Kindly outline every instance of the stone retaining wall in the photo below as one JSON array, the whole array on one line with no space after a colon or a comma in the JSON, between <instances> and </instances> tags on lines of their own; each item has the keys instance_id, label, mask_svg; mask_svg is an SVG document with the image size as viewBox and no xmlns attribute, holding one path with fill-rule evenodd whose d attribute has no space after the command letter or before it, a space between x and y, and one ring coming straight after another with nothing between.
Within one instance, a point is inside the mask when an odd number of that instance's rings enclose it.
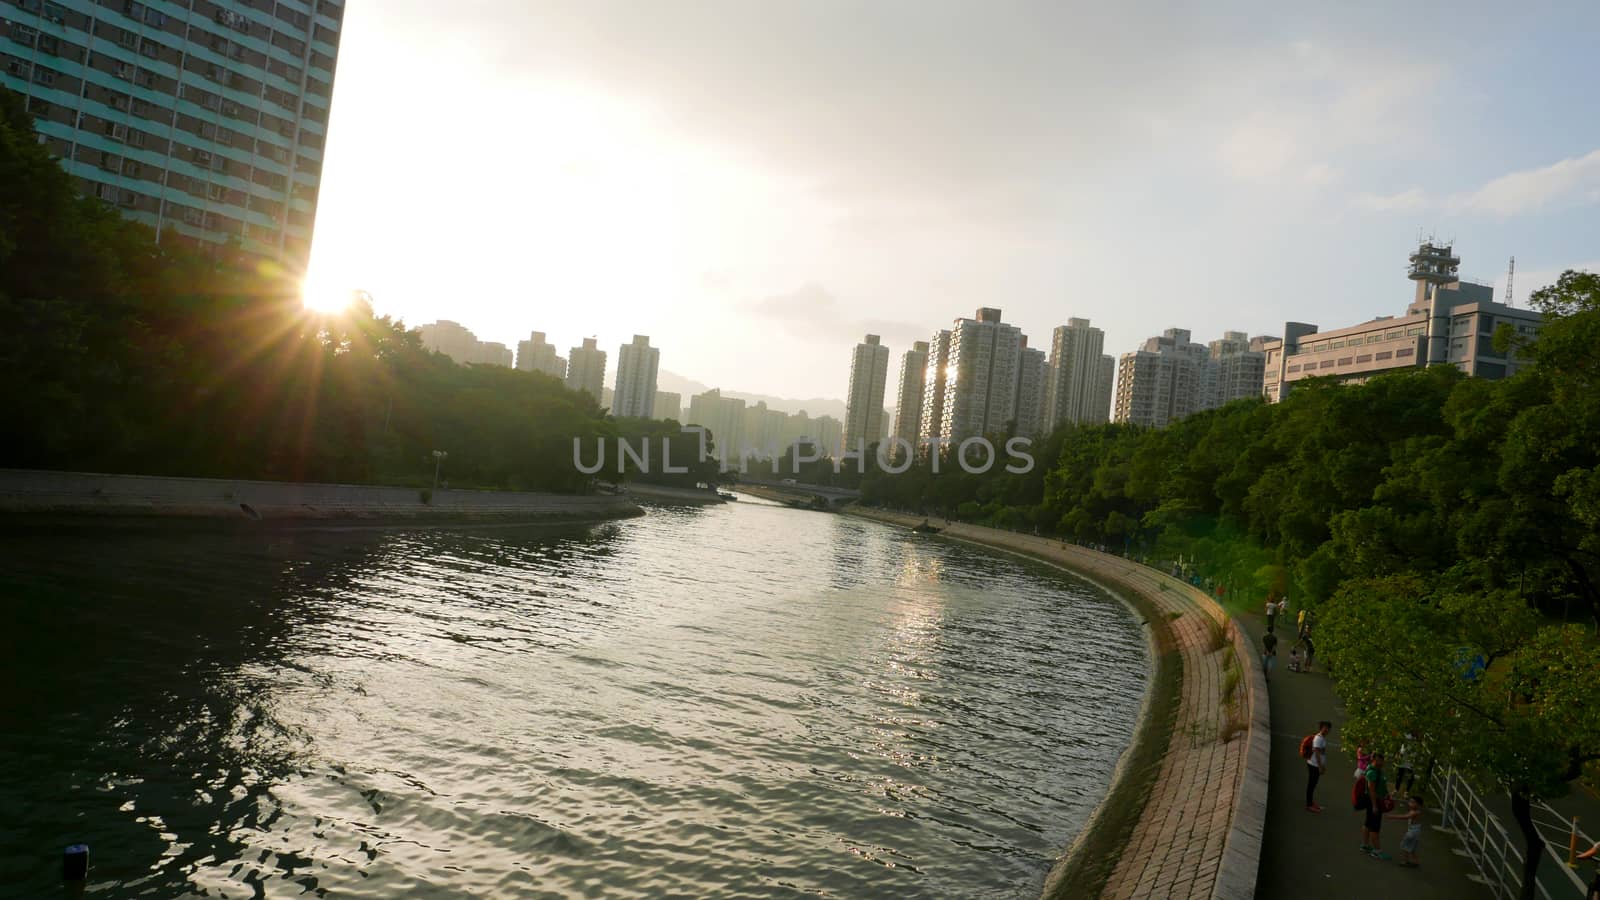
<instances>
[{"instance_id":1,"label":"stone retaining wall","mask_svg":"<svg viewBox=\"0 0 1600 900\"><path fill-rule=\"evenodd\" d=\"M1175 710L1147 705L1146 717L1170 717L1170 728L1142 729L1123 759L1142 755L1152 759L1151 767L1120 765L1106 796L1126 805L1131 797L1138 810L1100 808L1053 871L1044 891L1048 897L1082 896L1086 890L1111 898L1183 897L1198 900L1241 900L1253 897L1264 829L1270 742L1270 714L1259 659L1244 631L1234 626L1219 605L1202 591L1152 569L1115 556L1052 540L996 529L934 520L942 535L1017 552L1068 568L1104 585L1144 616L1152 631L1153 658L1173 657L1169 662L1180 674ZM924 520L920 517L854 507L850 513L910 527ZM1224 693L1232 666L1239 672L1229 697ZM1105 828L1119 831L1113 842L1092 833ZM1138 740L1165 740L1165 747L1139 745ZM1084 859L1089 852L1115 854L1114 858Z\"/></svg>"},{"instance_id":2,"label":"stone retaining wall","mask_svg":"<svg viewBox=\"0 0 1600 900\"><path fill-rule=\"evenodd\" d=\"M0 469L0 513L81 516L168 517L247 521L276 520L406 520L437 519L515 521L596 520L640 515L642 511L625 497L568 495L520 492L457 490L421 491L416 488L104 474L32 470Z\"/></svg>"}]
</instances>

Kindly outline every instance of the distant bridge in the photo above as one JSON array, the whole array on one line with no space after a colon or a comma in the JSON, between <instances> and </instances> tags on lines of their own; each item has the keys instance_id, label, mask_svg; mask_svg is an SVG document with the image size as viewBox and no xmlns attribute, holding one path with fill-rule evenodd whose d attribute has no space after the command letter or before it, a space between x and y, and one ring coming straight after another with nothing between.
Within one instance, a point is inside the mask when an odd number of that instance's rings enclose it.
<instances>
[{"instance_id":1,"label":"distant bridge","mask_svg":"<svg viewBox=\"0 0 1600 900\"><path fill-rule=\"evenodd\" d=\"M743 491L762 498L790 505L833 510L859 499L860 494L858 490L758 478L741 475L738 483L729 487L733 490Z\"/></svg>"}]
</instances>

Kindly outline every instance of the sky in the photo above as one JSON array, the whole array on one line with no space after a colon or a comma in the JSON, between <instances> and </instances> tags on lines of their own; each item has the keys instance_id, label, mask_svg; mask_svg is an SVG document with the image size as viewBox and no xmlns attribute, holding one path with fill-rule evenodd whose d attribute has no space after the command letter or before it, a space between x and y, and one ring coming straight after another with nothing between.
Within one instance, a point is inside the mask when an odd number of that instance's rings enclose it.
<instances>
[{"instance_id":1,"label":"sky","mask_svg":"<svg viewBox=\"0 0 1600 900\"><path fill-rule=\"evenodd\" d=\"M1172 326L1207 342L1227 330L1279 335L1286 319L1336 327L1403 311L1411 295L1405 259L1423 235L1454 241L1465 278L1494 284L1501 300L1509 257L1516 255L1516 302L1569 267L1600 271L1599 4L1572 2L1076 3L870 2L388 0L347 4L311 265L310 290L369 290L377 309L414 325L447 318L509 346L538 329L564 350L591 335L612 354L634 334L649 334L665 369L726 389L802 397L845 395L852 347L870 331L891 348L890 394L904 349L981 306L999 307L1039 348L1071 316L1105 329L1107 353L1120 354Z\"/></svg>"}]
</instances>

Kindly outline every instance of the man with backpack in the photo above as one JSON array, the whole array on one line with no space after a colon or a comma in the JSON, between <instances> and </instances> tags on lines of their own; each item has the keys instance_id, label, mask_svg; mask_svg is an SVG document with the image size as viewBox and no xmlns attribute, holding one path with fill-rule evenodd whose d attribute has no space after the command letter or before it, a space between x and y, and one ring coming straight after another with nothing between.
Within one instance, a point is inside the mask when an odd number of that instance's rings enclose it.
<instances>
[{"instance_id":1,"label":"man with backpack","mask_svg":"<svg viewBox=\"0 0 1600 900\"><path fill-rule=\"evenodd\" d=\"M1317 731L1303 738L1299 748L1301 757L1308 763L1308 777L1305 808L1309 812L1319 813L1324 810L1315 802L1315 791L1320 778L1326 772L1327 754L1327 737L1331 730L1332 722L1323 720L1318 723Z\"/></svg>"}]
</instances>

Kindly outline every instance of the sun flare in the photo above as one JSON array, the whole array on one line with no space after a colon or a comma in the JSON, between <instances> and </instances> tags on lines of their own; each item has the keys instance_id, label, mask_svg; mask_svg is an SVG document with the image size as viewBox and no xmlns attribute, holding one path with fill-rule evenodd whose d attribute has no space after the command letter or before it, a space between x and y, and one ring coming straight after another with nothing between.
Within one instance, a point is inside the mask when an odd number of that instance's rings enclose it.
<instances>
[{"instance_id":1,"label":"sun flare","mask_svg":"<svg viewBox=\"0 0 1600 900\"><path fill-rule=\"evenodd\" d=\"M302 285L301 291L302 301L306 308L323 313L335 313L344 311L351 306L354 294L349 288L341 288L308 278Z\"/></svg>"}]
</instances>

